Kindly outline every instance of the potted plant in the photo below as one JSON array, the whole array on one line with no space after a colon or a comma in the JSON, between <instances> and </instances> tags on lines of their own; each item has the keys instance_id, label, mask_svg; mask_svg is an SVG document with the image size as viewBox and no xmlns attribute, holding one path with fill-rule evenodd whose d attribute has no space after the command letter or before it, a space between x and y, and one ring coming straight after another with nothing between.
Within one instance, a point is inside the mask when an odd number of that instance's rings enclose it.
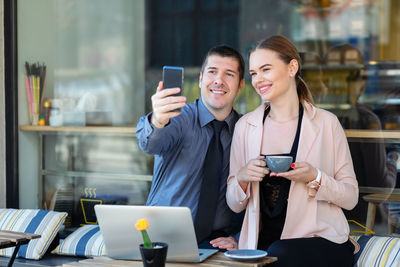
<instances>
[{"instance_id":1,"label":"potted plant","mask_svg":"<svg viewBox=\"0 0 400 267\"><path fill-rule=\"evenodd\" d=\"M168 244L160 242L156 242L152 243L146 230L149 226L147 219L138 219L135 225L136 229L141 232L143 239L143 243L139 246L141 254L144 267L161 267L165 266L166 259L168 247Z\"/></svg>"}]
</instances>

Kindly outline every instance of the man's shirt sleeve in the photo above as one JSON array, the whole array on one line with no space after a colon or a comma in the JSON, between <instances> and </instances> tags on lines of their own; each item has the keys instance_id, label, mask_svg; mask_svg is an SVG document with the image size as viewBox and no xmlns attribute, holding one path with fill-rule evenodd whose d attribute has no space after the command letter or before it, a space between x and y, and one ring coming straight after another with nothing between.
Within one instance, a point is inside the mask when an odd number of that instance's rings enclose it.
<instances>
[{"instance_id":1,"label":"man's shirt sleeve","mask_svg":"<svg viewBox=\"0 0 400 267\"><path fill-rule=\"evenodd\" d=\"M141 117L137 125L136 132L136 136L139 142L139 146L143 152L151 154L162 154L170 149L179 139L181 135L179 124L177 120L173 118L165 127L161 128L154 127L151 123L151 117L152 113L150 113L145 116Z\"/></svg>"}]
</instances>

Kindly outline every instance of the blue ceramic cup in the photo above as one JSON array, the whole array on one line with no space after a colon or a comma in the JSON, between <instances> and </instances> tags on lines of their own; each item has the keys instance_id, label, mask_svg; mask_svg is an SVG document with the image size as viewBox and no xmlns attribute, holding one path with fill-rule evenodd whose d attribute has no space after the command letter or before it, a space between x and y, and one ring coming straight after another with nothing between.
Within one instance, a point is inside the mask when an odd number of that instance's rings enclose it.
<instances>
[{"instance_id":1,"label":"blue ceramic cup","mask_svg":"<svg viewBox=\"0 0 400 267\"><path fill-rule=\"evenodd\" d=\"M291 164L293 160L292 156L274 155L265 155L265 159L263 159L267 164L267 168L271 171L276 173L281 172L285 172L290 169Z\"/></svg>"}]
</instances>

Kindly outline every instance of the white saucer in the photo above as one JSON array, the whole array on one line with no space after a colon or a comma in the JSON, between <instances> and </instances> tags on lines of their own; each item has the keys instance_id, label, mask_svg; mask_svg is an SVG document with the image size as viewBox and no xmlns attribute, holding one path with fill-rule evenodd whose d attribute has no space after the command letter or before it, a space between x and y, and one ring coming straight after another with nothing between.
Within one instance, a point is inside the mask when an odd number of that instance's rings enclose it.
<instances>
[{"instance_id":1,"label":"white saucer","mask_svg":"<svg viewBox=\"0 0 400 267\"><path fill-rule=\"evenodd\" d=\"M234 250L225 252L224 255L232 259L240 261L247 261L256 260L264 257L267 256L267 252L262 250L244 249L240 249L238 250Z\"/></svg>"}]
</instances>

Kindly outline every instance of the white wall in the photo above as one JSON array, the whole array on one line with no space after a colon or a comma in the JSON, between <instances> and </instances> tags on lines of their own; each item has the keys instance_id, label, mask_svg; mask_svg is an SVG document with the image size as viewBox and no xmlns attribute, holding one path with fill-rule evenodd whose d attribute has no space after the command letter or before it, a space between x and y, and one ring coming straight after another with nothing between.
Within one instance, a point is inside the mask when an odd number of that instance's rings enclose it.
<instances>
[{"instance_id":1,"label":"white wall","mask_svg":"<svg viewBox=\"0 0 400 267\"><path fill-rule=\"evenodd\" d=\"M0 23L0 208L6 207L6 190L5 171L6 173L5 166L5 115L4 86L4 27L3 23ZM0 21L3 22L3 1L0 1Z\"/></svg>"}]
</instances>

